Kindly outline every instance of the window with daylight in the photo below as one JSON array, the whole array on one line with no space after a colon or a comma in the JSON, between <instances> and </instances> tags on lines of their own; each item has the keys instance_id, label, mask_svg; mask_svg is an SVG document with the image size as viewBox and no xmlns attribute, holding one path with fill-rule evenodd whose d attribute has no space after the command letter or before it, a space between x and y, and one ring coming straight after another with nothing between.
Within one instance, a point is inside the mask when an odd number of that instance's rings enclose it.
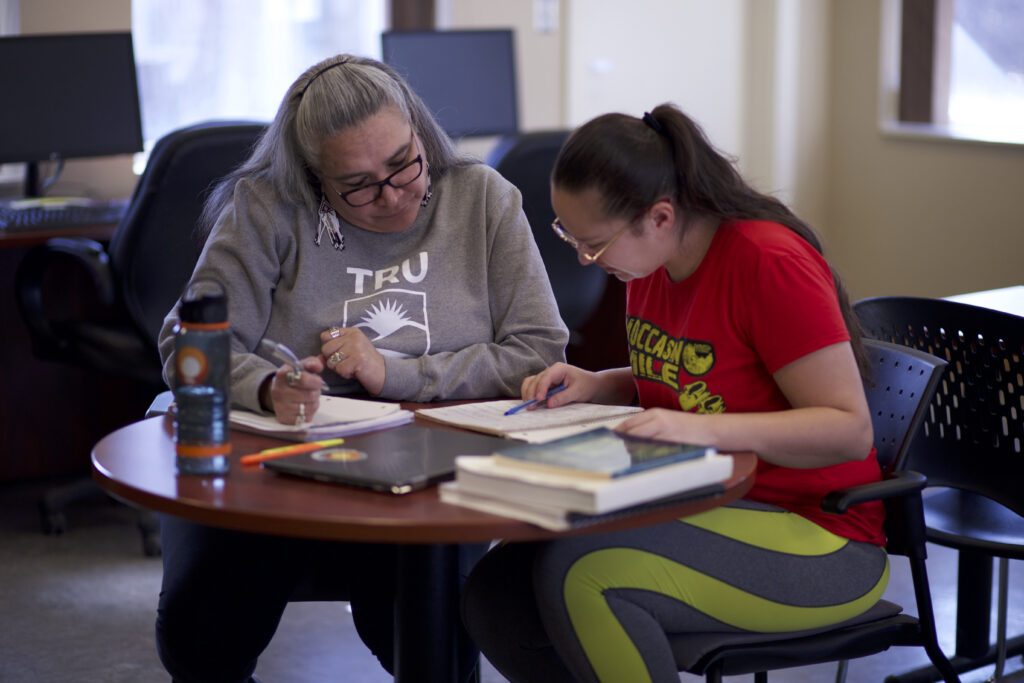
<instances>
[{"instance_id":1,"label":"window with daylight","mask_svg":"<svg viewBox=\"0 0 1024 683\"><path fill-rule=\"evenodd\" d=\"M237 119L267 121L272 119L289 84L309 66L334 54L351 53L380 59L380 34L386 27L386 0L217 0L132 0L132 29L138 76L145 142L147 151L165 133L183 126L211 119ZM144 166L144 158L137 165Z\"/></svg>"},{"instance_id":2,"label":"window with daylight","mask_svg":"<svg viewBox=\"0 0 1024 683\"><path fill-rule=\"evenodd\" d=\"M953 136L993 141L1024 143L1024 36L1024 3L1020 0L903 0L901 23L899 121L940 125Z\"/></svg>"}]
</instances>

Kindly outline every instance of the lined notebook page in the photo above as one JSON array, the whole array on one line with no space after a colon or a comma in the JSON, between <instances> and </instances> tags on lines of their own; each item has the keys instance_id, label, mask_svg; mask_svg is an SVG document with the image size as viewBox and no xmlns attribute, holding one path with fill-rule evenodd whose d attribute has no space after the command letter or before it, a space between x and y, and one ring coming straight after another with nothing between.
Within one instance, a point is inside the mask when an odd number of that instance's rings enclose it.
<instances>
[{"instance_id":1,"label":"lined notebook page","mask_svg":"<svg viewBox=\"0 0 1024 683\"><path fill-rule=\"evenodd\" d=\"M506 411L520 404L520 400L496 400L416 410L416 414L425 418L469 429L535 442L541 442L603 426L614 426L630 415L643 410L635 406L621 406L586 403L574 403L552 409L542 407L532 410L523 410L509 416L503 415Z\"/></svg>"}]
</instances>

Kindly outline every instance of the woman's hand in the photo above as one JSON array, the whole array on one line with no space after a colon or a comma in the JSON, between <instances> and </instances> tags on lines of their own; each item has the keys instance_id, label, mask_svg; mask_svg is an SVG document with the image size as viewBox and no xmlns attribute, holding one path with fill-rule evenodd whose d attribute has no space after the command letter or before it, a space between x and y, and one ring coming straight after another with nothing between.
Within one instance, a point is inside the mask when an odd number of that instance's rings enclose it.
<instances>
[{"instance_id":1,"label":"woman's hand","mask_svg":"<svg viewBox=\"0 0 1024 683\"><path fill-rule=\"evenodd\" d=\"M356 379L372 395L377 395L382 391L385 380L386 367L384 357L359 329L349 327L345 328L333 327L320 333L322 358L327 368L346 379Z\"/></svg>"},{"instance_id":2,"label":"woman's hand","mask_svg":"<svg viewBox=\"0 0 1024 683\"><path fill-rule=\"evenodd\" d=\"M700 426L700 420L694 421L694 415L690 413L662 408L651 408L632 416L621 423L616 427L616 431L641 437L673 442L685 443L689 442L703 443L695 440L695 432Z\"/></svg>"},{"instance_id":3,"label":"woman's hand","mask_svg":"<svg viewBox=\"0 0 1024 683\"><path fill-rule=\"evenodd\" d=\"M597 374L559 361L538 374L526 377L521 384L521 396L524 401L535 399L543 402L549 390L564 383L566 389L548 398L545 404L549 409L575 402L589 402L597 392ZM539 406L535 405L526 410L532 410Z\"/></svg>"},{"instance_id":4,"label":"woman's hand","mask_svg":"<svg viewBox=\"0 0 1024 683\"><path fill-rule=\"evenodd\" d=\"M635 397L635 387L629 367L592 372L564 363L559 362L552 365L540 373L524 379L521 386L521 395L524 400L536 399L540 401L544 400L549 390L562 384L566 384L566 389L554 395L545 402L549 409L575 402L588 402L619 405L628 405Z\"/></svg>"},{"instance_id":5,"label":"woman's hand","mask_svg":"<svg viewBox=\"0 0 1024 683\"><path fill-rule=\"evenodd\" d=\"M283 424L295 425L310 421L318 409L323 381L320 375L324 368L322 360L316 357L308 357L302 360L303 372L296 374L288 364L283 366L271 377L266 408L273 411L278 421Z\"/></svg>"},{"instance_id":6,"label":"woman's hand","mask_svg":"<svg viewBox=\"0 0 1024 683\"><path fill-rule=\"evenodd\" d=\"M801 468L824 467L866 458L870 454L873 438L871 420L861 380L850 343L842 342L817 350L793 361L775 372L775 381L790 404L790 409L769 412L700 414L653 407L618 424L617 430L638 436L713 446L724 452L737 451L753 451L763 460L782 467Z\"/></svg>"}]
</instances>

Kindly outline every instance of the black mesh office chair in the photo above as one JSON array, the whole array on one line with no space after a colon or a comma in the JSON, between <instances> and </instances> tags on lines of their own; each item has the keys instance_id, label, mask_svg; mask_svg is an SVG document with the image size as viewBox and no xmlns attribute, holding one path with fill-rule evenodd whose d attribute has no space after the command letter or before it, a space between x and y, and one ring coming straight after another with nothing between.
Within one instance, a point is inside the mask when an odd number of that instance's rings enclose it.
<instances>
[{"instance_id":1,"label":"black mesh office chair","mask_svg":"<svg viewBox=\"0 0 1024 683\"><path fill-rule=\"evenodd\" d=\"M502 139L488 157L487 162L519 189L523 197L523 207L546 268L558 306L560 315L570 330L569 355L573 347L602 340L583 340L580 330L597 308L604 292L608 275L598 266L583 266L578 261L576 253L549 228L555 217L550 201L550 176L557 155L569 134L568 130L525 133Z\"/></svg>"},{"instance_id":2,"label":"black mesh office chair","mask_svg":"<svg viewBox=\"0 0 1024 683\"><path fill-rule=\"evenodd\" d=\"M865 340L873 367L872 380L865 385L872 416L878 459L885 475L880 482L834 491L821 503L824 510L840 514L854 504L883 499L886 509L887 550L892 555L905 555L909 559L919 617L904 614L900 606L884 600L860 616L837 625L793 634L720 633L668 635L680 670L705 676L708 683L721 683L722 676L754 673L757 683L767 682L767 671L827 662L840 662L838 679L845 678L845 661L881 652L894 645L923 646L947 682L959 681L937 643L935 624L925 565L925 544L921 494L926 482L924 475L907 469L904 458L936 390L945 361L922 352L886 342Z\"/></svg>"},{"instance_id":3,"label":"black mesh office chair","mask_svg":"<svg viewBox=\"0 0 1024 683\"><path fill-rule=\"evenodd\" d=\"M29 251L19 265L15 281L19 308L29 330L34 354L41 359L74 365L105 375L130 379L155 395L165 389L156 341L164 316L171 309L192 272L201 246L193 233L210 186L244 160L266 126L249 122L207 122L170 132L155 145L146 168L135 189L126 215L115 231L107 248L89 239L54 239ZM48 302L55 294L46 290L47 271L71 266L85 269L94 285L94 295L102 310L89 319L61 317ZM99 491L88 478L47 492L40 503L44 532L59 533L65 529L64 506L72 501ZM144 523L144 549L149 555L160 552L151 523ZM140 419L145 409L144 403L139 410Z\"/></svg>"},{"instance_id":4,"label":"black mesh office chair","mask_svg":"<svg viewBox=\"0 0 1024 683\"><path fill-rule=\"evenodd\" d=\"M956 653L951 660L957 672L966 672L995 663L998 680L1006 657L1024 654L1024 635L1006 639L1008 559L1024 559L1024 390L1024 318L1009 313L940 299L908 297L878 297L857 302L854 307L867 335L933 353L950 361L941 385L908 456L908 467L925 474L935 491L925 497L925 519L929 541L958 550ZM999 558L999 593L996 643L990 643L993 558ZM934 680L934 672L926 668L903 674L893 679L905 683Z\"/></svg>"}]
</instances>

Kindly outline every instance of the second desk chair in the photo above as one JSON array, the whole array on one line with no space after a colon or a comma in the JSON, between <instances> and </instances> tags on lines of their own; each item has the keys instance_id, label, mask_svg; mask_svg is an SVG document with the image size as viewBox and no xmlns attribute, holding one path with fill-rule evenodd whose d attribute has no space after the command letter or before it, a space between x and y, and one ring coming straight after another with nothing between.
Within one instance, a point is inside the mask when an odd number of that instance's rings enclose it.
<instances>
[{"instance_id":1,"label":"second desk chair","mask_svg":"<svg viewBox=\"0 0 1024 683\"><path fill-rule=\"evenodd\" d=\"M529 222L551 283L560 314L570 331L567 355L572 363L575 350L585 344L615 343L624 346L625 332L609 329L604 339L583 339L581 329L598 308L606 287L608 276L599 266L584 266L579 263L576 252L558 237L550 227L555 217L550 198L550 176L558 153L569 135L568 129L525 133L502 139L488 158L488 163L519 189L522 195L524 212Z\"/></svg>"},{"instance_id":2,"label":"second desk chair","mask_svg":"<svg viewBox=\"0 0 1024 683\"><path fill-rule=\"evenodd\" d=\"M127 213L117 227L107 248L95 241L82 238L56 239L29 251L20 264L15 280L19 309L29 329L34 354L44 360L70 364L105 375L128 379L156 394L165 388L156 340L164 317L177 300L195 265L200 247L193 232L211 184L243 162L265 125L251 122L207 122L172 131L157 142L131 199ZM50 269L66 268L70 263L86 270L94 287L94 296L104 309L96 318L55 319L46 303L45 277ZM76 499L99 491L88 477L74 484L46 492L40 503L44 531L59 533L64 527L63 507ZM160 553L153 526L147 522L143 527L146 554ZM140 420L146 405L139 406Z\"/></svg>"},{"instance_id":3,"label":"second desk chair","mask_svg":"<svg viewBox=\"0 0 1024 683\"><path fill-rule=\"evenodd\" d=\"M920 349L947 359L949 363L921 431L908 454L908 467L927 475L929 486L936 488L924 498L928 541L958 550L956 653L951 662L959 673L996 663L995 680L999 680L1006 657L1024 654L1024 635L1007 639L1008 559L1024 559L1024 389L1024 316L940 299L892 296L861 300L853 306L868 336ZM996 643L990 644L993 558L1000 558ZM892 677L898 683L934 681L935 671L927 667Z\"/></svg>"}]
</instances>

